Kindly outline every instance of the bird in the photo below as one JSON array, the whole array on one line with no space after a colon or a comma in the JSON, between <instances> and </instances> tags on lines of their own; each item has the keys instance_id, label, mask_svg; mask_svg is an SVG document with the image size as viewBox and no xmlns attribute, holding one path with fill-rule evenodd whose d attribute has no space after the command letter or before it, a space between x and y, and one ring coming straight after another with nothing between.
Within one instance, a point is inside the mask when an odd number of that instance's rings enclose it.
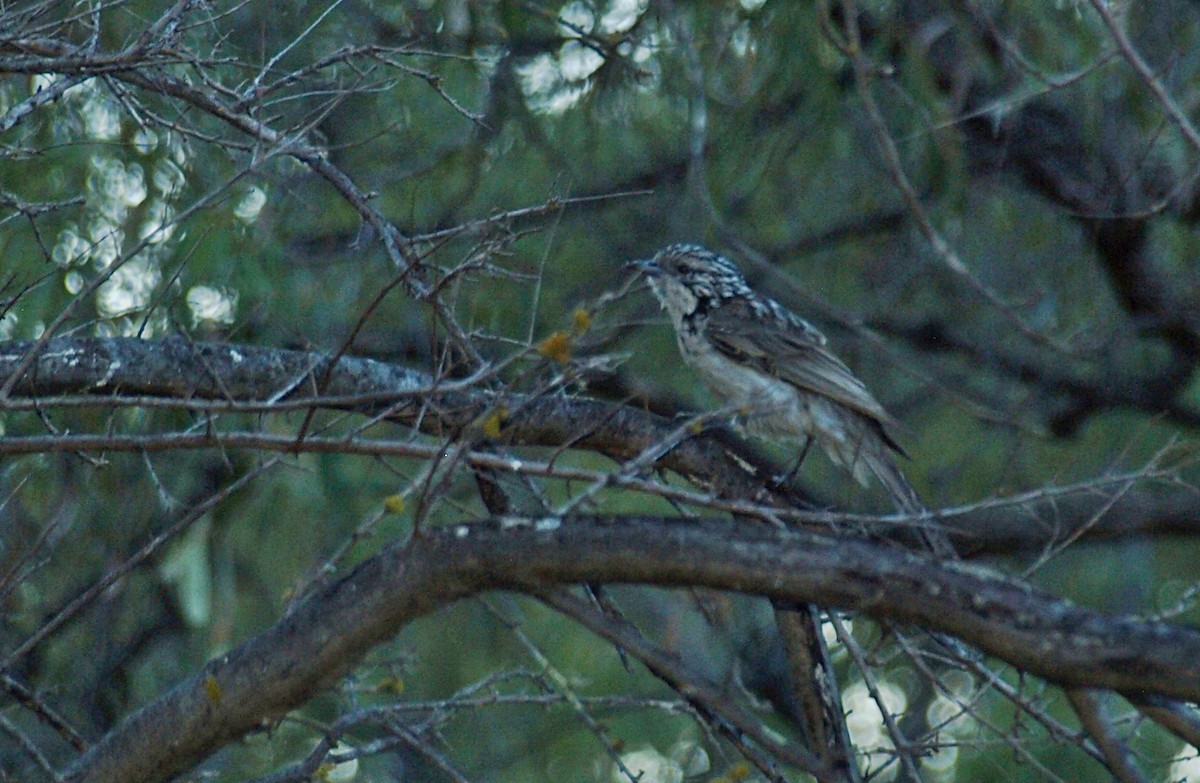
<instances>
[{"instance_id":1,"label":"bird","mask_svg":"<svg viewBox=\"0 0 1200 783\"><path fill-rule=\"evenodd\" d=\"M827 339L817 328L776 301L753 290L736 264L722 255L695 244L673 244L659 250L652 258L632 261L625 265L642 274L673 324L681 357L702 376L714 393L739 411L750 433L803 442L796 467L814 440L834 463L845 468L865 487L873 476L884 487L899 510L912 516L926 512L923 502L896 462L896 456L908 456L888 430L899 426L858 377L828 348ZM921 528L927 547L940 557L952 557L955 551L942 532Z\"/></svg>"}]
</instances>

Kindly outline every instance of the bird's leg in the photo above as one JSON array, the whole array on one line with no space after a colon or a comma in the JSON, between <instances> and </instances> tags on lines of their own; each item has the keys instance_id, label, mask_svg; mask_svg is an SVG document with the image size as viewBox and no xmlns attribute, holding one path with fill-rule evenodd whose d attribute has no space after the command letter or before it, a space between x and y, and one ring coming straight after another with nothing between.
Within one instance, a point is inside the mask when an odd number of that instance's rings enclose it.
<instances>
[{"instance_id":1,"label":"bird's leg","mask_svg":"<svg viewBox=\"0 0 1200 783\"><path fill-rule=\"evenodd\" d=\"M784 474L773 479L773 483L776 488L784 487L790 484L794 480L810 449L813 439L811 436L805 436L804 443L799 455L790 469Z\"/></svg>"}]
</instances>

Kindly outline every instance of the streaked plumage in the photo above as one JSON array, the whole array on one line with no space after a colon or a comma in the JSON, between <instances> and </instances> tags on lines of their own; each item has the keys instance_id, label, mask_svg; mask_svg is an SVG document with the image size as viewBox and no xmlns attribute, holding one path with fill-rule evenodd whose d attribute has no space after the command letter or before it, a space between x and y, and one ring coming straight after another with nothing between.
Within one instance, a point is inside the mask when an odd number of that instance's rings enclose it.
<instances>
[{"instance_id":1,"label":"streaked plumage","mask_svg":"<svg viewBox=\"0 0 1200 783\"><path fill-rule=\"evenodd\" d=\"M731 404L747 411L746 420L752 431L778 438L814 439L835 463L846 467L864 486L872 475L880 481L902 510L912 513L924 511L922 502L893 460L893 453L904 453L885 428L896 423L850 369L827 348L825 336L813 326L775 301L751 290L737 266L724 257L697 245L677 244L662 249L651 259L631 263L647 277L652 289L674 324L681 354L686 362L698 370L715 393ZM934 543L937 554L948 554L949 547Z\"/></svg>"}]
</instances>

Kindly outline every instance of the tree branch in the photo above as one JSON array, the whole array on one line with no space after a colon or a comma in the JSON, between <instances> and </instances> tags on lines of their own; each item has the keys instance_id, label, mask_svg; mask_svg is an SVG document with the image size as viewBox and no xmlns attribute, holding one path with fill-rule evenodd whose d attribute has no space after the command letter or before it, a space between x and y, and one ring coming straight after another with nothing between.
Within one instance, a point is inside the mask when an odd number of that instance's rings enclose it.
<instances>
[{"instance_id":1,"label":"tree branch","mask_svg":"<svg viewBox=\"0 0 1200 783\"><path fill-rule=\"evenodd\" d=\"M330 371L328 356L318 353L219 343L196 343L174 336L163 340L59 338L49 342L12 390L13 397L40 398L39 408L53 407L52 395L75 394L95 395L97 404L104 404L104 395L140 395L180 401L181 408L193 400L224 402L230 411L295 410L298 405L359 412L415 427L437 437L464 431L493 413L501 414L500 441L516 445L571 446L599 452L619 461L634 457L668 437L678 424L631 407L557 395L498 394L472 387L471 380L440 379L408 368L367 359L342 356ZM808 498L783 488L764 489L773 467L744 453L735 454L714 438L699 436L684 440L660 459L657 465L677 471L722 496L765 502L773 499L790 506L807 506ZM6 382L34 344L27 342L0 343L0 385ZM312 380L329 375L320 397L308 397Z\"/></svg>"},{"instance_id":2,"label":"tree branch","mask_svg":"<svg viewBox=\"0 0 1200 783\"><path fill-rule=\"evenodd\" d=\"M229 344L193 343L178 337L160 340L65 338L52 341L0 409L46 409L56 405L170 407L201 412L287 413L312 407L357 411L442 436L469 429L491 411L508 409L498 440L515 445L561 447L564 443L626 461L668 437L679 424L633 407L580 398L494 393L472 387L469 381L443 380L397 365L353 357L340 358L322 395L310 396L307 380L327 372L324 354ZM1111 492L1097 484L1031 495L1021 501L1001 500L934 512L932 522L950 533L963 557L1028 551L1069 539L1086 526L1086 538L1196 533L1200 499L1189 486L1170 485L1157 492L1126 492L1114 501ZM794 510L810 505L810 498L792 490L762 486L775 468L717 438L702 434L682 442L658 459L658 466L679 472L711 492L711 496L641 476L613 481L669 497L736 513L835 523L846 515ZM300 444L290 435L211 429L194 433L19 435L11 431L0 444L0 454L103 451L152 451L213 448L375 454L430 458L439 447L403 440L309 436ZM600 477L593 472L526 459L514 461L480 448L465 455L471 464L491 470L592 481ZM0 383L4 383L31 343L0 343Z\"/></svg>"},{"instance_id":3,"label":"tree branch","mask_svg":"<svg viewBox=\"0 0 1200 783\"><path fill-rule=\"evenodd\" d=\"M538 590L561 583L642 583L669 586L699 585L853 610L954 635L1018 668L1066 687L1098 688L1193 701L1200 701L1200 630L1090 611L979 568L944 564L866 541L708 519L589 517L505 518L430 530L411 541L395 544L304 602L272 628L223 655L131 717L79 759L66 776L73 783L161 781L183 772L223 745L283 717L355 666L366 652L412 620L459 599L491 589Z\"/></svg>"}]
</instances>

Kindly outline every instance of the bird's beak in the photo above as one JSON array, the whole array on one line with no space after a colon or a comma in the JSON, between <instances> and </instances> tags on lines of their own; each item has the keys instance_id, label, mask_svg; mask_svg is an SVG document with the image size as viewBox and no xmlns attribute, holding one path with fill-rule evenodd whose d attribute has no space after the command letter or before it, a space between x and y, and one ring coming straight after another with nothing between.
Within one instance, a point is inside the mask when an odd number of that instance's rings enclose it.
<instances>
[{"instance_id":1,"label":"bird's beak","mask_svg":"<svg viewBox=\"0 0 1200 783\"><path fill-rule=\"evenodd\" d=\"M652 259L639 259L630 261L623 265L624 269L643 274L649 277L653 277L661 274L662 270L656 262Z\"/></svg>"}]
</instances>

